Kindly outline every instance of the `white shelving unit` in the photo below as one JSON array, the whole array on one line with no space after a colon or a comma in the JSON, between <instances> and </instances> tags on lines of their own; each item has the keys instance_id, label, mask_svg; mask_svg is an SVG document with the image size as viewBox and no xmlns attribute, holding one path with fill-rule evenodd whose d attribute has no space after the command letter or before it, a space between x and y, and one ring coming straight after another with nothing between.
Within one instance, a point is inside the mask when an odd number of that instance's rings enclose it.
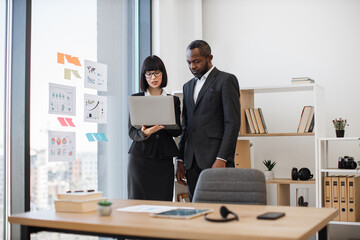
<instances>
[{"instance_id":1,"label":"white shelving unit","mask_svg":"<svg viewBox=\"0 0 360 240\"><path fill-rule=\"evenodd\" d=\"M314 145L314 151L312 161L312 166L316 171L316 155L317 143L316 139L321 136L325 136L325 127L326 125L324 121L325 118L324 111L321 111L322 106L324 106L324 89L316 84L304 84L300 85L265 86L247 87L240 89L241 115L241 126L238 140L242 140L246 139L255 140L254 138L273 138L271 137L289 138L289 141L294 141L291 139L306 136L310 137L309 141L312 141ZM245 108L252 108L256 107L255 100L258 94L263 99L268 98L267 94L269 94L269 99L270 101L272 94L283 94L281 93L289 94L286 96L294 96L295 100L303 106L308 104L308 100L297 96L301 96L304 93L311 98L311 103L314 107L315 125L312 133L296 133L297 128L295 126L291 131L279 129L279 131L273 132L270 129L268 133L262 134L250 134L245 113ZM290 184L301 184L301 181L296 182L289 179L287 184L281 187L286 187L286 191L282 191L287 196L279 196L283 194L279 190L279 186L277 189L277 205L290 205ZM285 99L281 99L279 103L275 102L272 106L268 106L262 110L265 111L269 108L269 111L275 110L280 113L285 120L288 116L286 111L278 111L281 107L281 105ZM254 166L253 154L252 153L251 161L251 165ZM284 179L275 179L275 183L278 180L284 181ZM315 170L314 178L317 178ZM291 157L291 150L288 152ZM297 127L298 122L294 123ZM267 121L265 115L265 123ZM300 119L296 118L296 122ZM290 169L289 170L289 178L290 176ZM257 152L254 148L253 151ZM288 151L285 148L284 151ZM286 199L283 201L280 199Z\"/></svg>"},{"instance_id":2,"label":"white shelving unit","mask_svg":"<svg viewBox=\"0 0 360 240\"><path fill-rule=\"evenodd\" d=\"M316 193L317 193L316 197L317 201L317 207L323 207L324 203L323 202L323 178L326 176L339 174L350 175L356 175L360 174L360 166L356 169L347 169L329 168L329 142L359 142L360 145L360 137L346 137L344 138L318 138L318 148L317 171L316 186L317 190ZM332 224L345 225L360 226L360 222L352 222L334 221L329 222ZM333 166L337 164L337 162L332 162ZM331 160L334 161L336 160Z\"/></svg>"}]
</instances>

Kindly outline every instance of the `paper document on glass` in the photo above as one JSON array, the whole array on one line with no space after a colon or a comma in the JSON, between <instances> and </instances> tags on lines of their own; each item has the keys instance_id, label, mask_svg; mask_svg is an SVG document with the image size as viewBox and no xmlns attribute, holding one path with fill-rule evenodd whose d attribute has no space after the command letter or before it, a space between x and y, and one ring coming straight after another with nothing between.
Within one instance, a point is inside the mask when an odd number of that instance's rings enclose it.
<instances>
[{"instance_id":1,"label":"paper document on glass","mask_svg":"<svg viewBox=\"0 0 360 240\"><path fill-rule=\"evenodd\" d=\"M170 206L152 205L134 205L136 206L132 206L121 208L116 209L117 211L134 212L141 212L154 213L158 213L171 210L181 208L185 208L183 207ZM187 209L191 209L193 208L189 208Z\"/></svg>"}]
</instances>

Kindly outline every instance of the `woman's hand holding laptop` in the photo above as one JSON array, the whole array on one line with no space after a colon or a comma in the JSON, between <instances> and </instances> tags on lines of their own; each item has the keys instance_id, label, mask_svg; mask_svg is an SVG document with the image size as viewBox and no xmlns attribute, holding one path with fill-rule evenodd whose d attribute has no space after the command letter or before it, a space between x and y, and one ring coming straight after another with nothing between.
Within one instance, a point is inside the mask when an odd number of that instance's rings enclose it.
<instances>
[{"instance_id":1,"label":"woman's hand holding laptop","mask_svg":"<svg viewBox=\"0 0 360 240\"><path fill-rule=\"evenodd\" d=\"M143 135L147 137L158 131L164 128L164 126L162 125L155 125L151 127L147 127L143 125L141 129L141 131L145 134Z\"/></svg>"}]
</instances>

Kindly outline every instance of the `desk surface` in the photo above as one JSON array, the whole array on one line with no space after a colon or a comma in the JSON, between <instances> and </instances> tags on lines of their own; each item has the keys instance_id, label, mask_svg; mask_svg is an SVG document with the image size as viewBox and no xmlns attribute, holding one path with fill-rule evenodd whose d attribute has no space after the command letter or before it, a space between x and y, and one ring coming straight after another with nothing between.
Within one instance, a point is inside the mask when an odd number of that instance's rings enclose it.
<instances>
[{"instance_id":1,"label":"desk surface","mask_svg":"<svg viewBox=\"0 0 360 240\"><path fill-rule=\"evenodd\" d=\"M319 208L272 206L236 205L226 204L227 208L231 211L235 212L239 217L239 221L235 221L224 223L215 223L206 221L203 217L199 217L187 220L158 218L150 217L148 213L139 213L115 211L116 208L142 204L155 205L171 205L204 208L210 208L214 210L208 217L216 218L220 217L219 210L222 204L168 202L154 201L126 200L112 200L113 204L113 212L112 216L104 217L98 217L97 212L83 213L58 213L52 210L14 214L8 218L10 223L26 226L41 227L67 230L135 236L166 238L189 239L307 239L327 225L337 214L337 210L330 208ZM257 220L256 216L269 211L276 211L285 212L286 216L277 220Z\"/></svg>"}]
</instances>

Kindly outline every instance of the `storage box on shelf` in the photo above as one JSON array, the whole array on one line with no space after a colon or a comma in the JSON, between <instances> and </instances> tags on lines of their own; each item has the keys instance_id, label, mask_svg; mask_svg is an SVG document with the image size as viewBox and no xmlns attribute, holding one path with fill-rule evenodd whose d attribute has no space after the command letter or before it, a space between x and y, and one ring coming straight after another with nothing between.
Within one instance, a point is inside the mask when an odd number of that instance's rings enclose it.
<instances>
[{"instance_id":1,"label":"storage box on shelf","mask_svg":"<svg viewBox=\"0 0 360 240\"><path fill-rule=\"evenodd\" d=\"M241 88L240 92L241 114L241 126L238 141L242 141L245 139L251 139L254 137L289 137L310 136L309 141L313 141L315 150L317 147L316 137L323 135L325 132L324 115L325 114L318 110L324 105L324 89L315 84L304 84L300 85L269 86L259 87ZM310 93L312 97L311 105L314 106L315 124L312 132L300 133L297 132L297 127L300 121L299 117L294 123L294 127L292 131L287 131L287 130L276 132L272 132L270 127L267 133L257 134L252 133L246 116L245 109L251 109L261 107L264 112L269 111L268 106L264 109L263 106L256 106L256 98L257 94L265 94L269 93L269 100L271 100L271 94L279 94L283 93L295 95L296 101L303 103L302 107L308 103L306 98L306 103L302 97L297 99L297 94L301 95L303 93ZM315 184L315 180L305 181L294 181L290 179L277 178L272 180L267 180L267 183L272 184L277 184L277 205L290 205L290 184ZM271 125L271 121L265 114L264 118L267 126ZM316 154L314 150L314 154L312 164L314 170L315 168L315 162ZM275 104L270 107L273 109L279 108L281 104ZM252 155L251 166L254 167L254 160ZM286 111L282 117L287 118ZM317 177L315 172L314 177L315 179ZM290 150L288 154L292 154ZM288 175L290 178L290 170ZM235 162L237 157L235 156Z\"/></svg>"},{"instance_id":2,"label":"storage box on shelf","mask_svg":"<svg viewBox=\"0 0 360 240\"><path fill-rule=\"evenodd\" d=\"M339 216L332 221L331 224L352 225L360 226L360 170L359 166L355 169L341 169L337 168L338 164L338 157L329 157L329 152L330 148L329 143L341 143L350 144L350 142L358 144L360 141L360 137L346 137L344 138L318 138L318 143L317 172L318 177L316 181L317 207L334 207L339 209Z\"/></svg>"}]
</instances>

